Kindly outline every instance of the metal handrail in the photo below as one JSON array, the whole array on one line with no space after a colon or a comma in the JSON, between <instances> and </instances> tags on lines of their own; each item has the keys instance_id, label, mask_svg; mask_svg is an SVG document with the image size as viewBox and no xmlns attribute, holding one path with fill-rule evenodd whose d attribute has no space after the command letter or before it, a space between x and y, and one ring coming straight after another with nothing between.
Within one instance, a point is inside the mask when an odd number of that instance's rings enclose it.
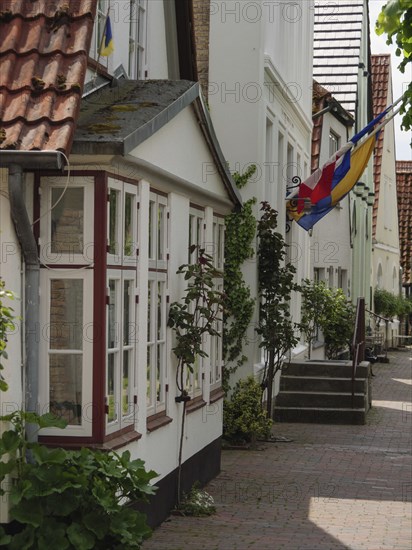
<instances>
[{"instance_id":1,"label":"metal handrail","mask_svg":"<svg viewBox=\"0 0 412 550\"><path fill-rule=\"evenodd\" d=\"M364 298L358 298L357 302L354 334L352 341L352 408L354 408L355 388L356 374L357 366L364 358L364 354L365 338L364 334L365 328L365 302Z\"/></svg>"}]
</instances>

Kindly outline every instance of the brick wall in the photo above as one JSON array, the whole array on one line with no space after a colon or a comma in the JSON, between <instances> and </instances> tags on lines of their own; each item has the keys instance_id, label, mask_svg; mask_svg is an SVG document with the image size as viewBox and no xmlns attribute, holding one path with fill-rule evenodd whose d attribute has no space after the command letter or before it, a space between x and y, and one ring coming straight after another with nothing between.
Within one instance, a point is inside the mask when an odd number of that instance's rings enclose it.
<instances>
[{"instance_id":1,"label":"brick wall","mask_svg":"<svg viewBox=\"0 0 412 550\"><path fill-rule=\"evenodd\" d=\"M210 0L193 0L193 7L194 29L197 62L197 66L199 81L201 85L204 96L207 100L208 94L209 66L209 41L210 19Z\"/></svg>"}]
</instances>

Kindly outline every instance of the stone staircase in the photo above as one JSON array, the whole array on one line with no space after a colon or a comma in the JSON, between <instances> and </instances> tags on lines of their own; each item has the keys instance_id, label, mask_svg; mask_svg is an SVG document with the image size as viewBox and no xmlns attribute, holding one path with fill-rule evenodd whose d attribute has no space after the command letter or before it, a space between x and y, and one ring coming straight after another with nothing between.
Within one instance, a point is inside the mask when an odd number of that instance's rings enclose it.
<instances>
[{"instance_id":1,"label":"stone staircase","mask_svg":"<svg viewBox=\"0 0 412 550\"><path fill-rule=\"evenodd\" d=\"M310 361L294 361L283 366L280 382L280 391L275 399L274 418L276 422L289 422L331 424L365 424L366 416L371 404L370 366L369 362L362 362L357 368L356 374L354 399L352 404L352 361L326 361L312 360Z\"/></svg>"}]
</instances>

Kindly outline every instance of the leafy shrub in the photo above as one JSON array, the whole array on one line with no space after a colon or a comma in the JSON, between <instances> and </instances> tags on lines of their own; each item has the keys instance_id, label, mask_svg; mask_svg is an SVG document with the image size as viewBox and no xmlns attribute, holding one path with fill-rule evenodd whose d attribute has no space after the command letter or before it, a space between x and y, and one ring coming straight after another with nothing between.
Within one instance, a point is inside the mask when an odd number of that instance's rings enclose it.
<instances>
[{"instance_id":1,"label":"leafy shrub","mask_svg":"<svg viewBox=\"0 0 412 550\"><path fill-rule=\"evenodd\" d=\"M83 448L79 451L67 451L60 448L50 449L37 443L28 443L24 438L24 422L36 423L40 428L54 426L62 427L62 421L49 414L41 416L19 411L0 419L12 422L14 429L5 431L0 440L0 481L9 473L13 481L7 495L10 503L10 515L17 525L17 534L9 535L0 527L0 546L5 546L10 550L26 550L58 548L62 550L71 549L79 550L100 549L139 549L143 540L149 536L150 530L146 524L144 515L130 507L133 502L154 493L155 488L148 483L157 475L152 471L146 472L143 460L130 460L130 453L102 452ZM33 459L30 463L25 460L27 450ZM3 488L1 494L6 494Z\"/></svg>"},{"instance_id":2,"label":"leafy shrub","mask_svg":"<svg viewBox=\"0 0 412 550\"><path fill-rule=\"evenodd\" d=\"M266 411L263 411L261 406L262 390L260 384L256 382L252 375L247 378L240 380L236 383L231 399L225 401L223 415L223 426L224 436L227 440L238 443L253 443L259 438L267 438L273 421L267 417Z\"/></svg>"},{"instance_id":3,"label":"leafy shrub","mask_svg":"<svg viewBox=\"0 0 412 550\"><path fill-rule=\"evenodd\" d=\"M180 511L185 515L192 516L208 516L214 514L216 510L213 497L208 493L200 488L198 484L194 484L191 490L188 494L185 494L179 507Z\"/></svg>"}]
</instances>

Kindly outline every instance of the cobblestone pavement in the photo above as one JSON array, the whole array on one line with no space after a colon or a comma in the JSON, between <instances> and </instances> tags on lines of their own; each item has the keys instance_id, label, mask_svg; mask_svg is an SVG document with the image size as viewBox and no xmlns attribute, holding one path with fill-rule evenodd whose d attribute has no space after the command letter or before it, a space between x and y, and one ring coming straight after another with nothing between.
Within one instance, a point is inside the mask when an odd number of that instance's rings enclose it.
<instances>
[{"instance_id":1,"label":"cobblestone pavement","mask_svg":"<svg viewBox=\"0 0 412 550\"><path fill-rule=\"evenodd\" d=\"M369 412L367 426L341 426L306 424L275 424L273 433L293 439L292 443L267 443L261 451L223 451L221 474L206 487L216 500L217 514L206 518L195 518L172 516L155 531L152 538L144 544L143 550L276 550L280 549L303 550L365 549L370 550L410 550L412 546L412 349L389 353L390 364L375 364L373 383L373 409Z\"/></svg>"}]
</instances>

